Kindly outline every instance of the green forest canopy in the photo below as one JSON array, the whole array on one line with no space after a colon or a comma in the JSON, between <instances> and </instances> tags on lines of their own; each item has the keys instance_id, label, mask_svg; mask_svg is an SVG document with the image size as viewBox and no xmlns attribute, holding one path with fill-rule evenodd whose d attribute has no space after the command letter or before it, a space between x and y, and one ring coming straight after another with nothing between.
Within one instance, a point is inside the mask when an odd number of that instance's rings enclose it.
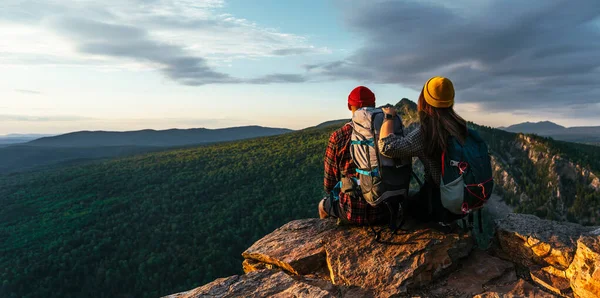
<instances>
[{"instance_id":1,"label":"green forest canopy","mask_svg":"<svg viewBox=\"0 0 600 298\"><path fill-rule=\"evenodd\" d=\"M239 273L241 267L240 254L250 244L272 230L293 219L317 216L316 205L322 196L322 158L331 127L244 141L144 155L88 165L0 177L0 297L154 297L187 289L223 276Z\"/></svg>"}]
</instances>

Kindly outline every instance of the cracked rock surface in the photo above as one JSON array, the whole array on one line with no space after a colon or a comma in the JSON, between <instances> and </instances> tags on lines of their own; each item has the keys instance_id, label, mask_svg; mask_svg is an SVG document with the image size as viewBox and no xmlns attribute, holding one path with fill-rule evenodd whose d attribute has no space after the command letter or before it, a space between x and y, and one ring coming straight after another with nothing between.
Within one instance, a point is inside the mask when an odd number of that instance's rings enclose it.
<instances>
[{"instance_id":1,"label":"cracked rock surface","mask_svg":"<svg viewBox=\"0 0 600 298\"><path fill-rule=\"evenodd\" d=\"M190 291L169 296L171 298L222 297L461 297L600 297L600 235L595 234L599 227L584 227L573 224L546 221L530 215L510 214L505 218L497 221L495 244L490 252L473 249L473 237L460 230L446 234L432 227L418 226L408 231L386 236L387 243L376 242L368 227L338 226L334 220L306 219L292 221L260 239L242 253L244 260L242 267L245 274L222 278Z\"/></svg>"}]
</instances>

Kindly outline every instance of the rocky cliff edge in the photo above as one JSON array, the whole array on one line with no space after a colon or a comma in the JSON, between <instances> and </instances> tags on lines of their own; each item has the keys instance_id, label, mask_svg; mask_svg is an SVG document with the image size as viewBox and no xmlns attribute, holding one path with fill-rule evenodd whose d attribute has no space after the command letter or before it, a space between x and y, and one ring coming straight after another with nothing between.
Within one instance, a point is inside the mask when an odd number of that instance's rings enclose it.
<instances>
[{"instance_id":1,"label":"rocky cliff edge","mask_svg":"<svg viewBox=\"0 0 600 298\"><path fill-rule=\"evenodd\" d=\"M471 234L460 231L445 233L431 227L422 227L403 232L389 238L391 243L378 243L368 228L360 227L338 226L333 220L306 219L293 221L279 228L255 243L242 254L244 274L219 279L190 291L166 296L171 298L222 297L592 297L600 297L600 228L542 220L532 215L510 214L506 218L496 221L496 233L493 245L487 252L476 249Z\"/></svg>"}]
</instances>

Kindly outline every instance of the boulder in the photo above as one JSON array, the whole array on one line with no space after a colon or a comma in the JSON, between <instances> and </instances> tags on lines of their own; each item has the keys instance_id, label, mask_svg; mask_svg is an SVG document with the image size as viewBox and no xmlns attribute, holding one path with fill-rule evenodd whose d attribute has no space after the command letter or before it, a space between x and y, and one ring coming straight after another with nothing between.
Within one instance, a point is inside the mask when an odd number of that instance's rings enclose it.
<instances>
[{"instance_id":1,"label":"boulder","mask_svg":"<svg viewBox=\"0 0 600 298\"><path fill-rule=\"evenodd\" d=\"M225 278L221 278L205 285L190 291L171 295L163 298L184 298L217 297L221 298L234 297L278 297L282 298L287 297L319 297L323 298L328 297L335 297L332 293L304 282L300 279L295 279L280 270L257 270L241 276L237 275Z\"/></svg>"},{"instance_id":2,"label":"boulder","mask_svg":"<svg viewBox=\"0 0 600 298\"><path fill-rule=\"evenodd\" d=\"M502 255L528 268L533 282L559 295L566 297L600 297L600 266L600 235L598 227L584 227L576 224L543 220L532 215L518 214L510 214L507 218L496 221L497 239L502 251Z\"/></svg>"},{"instance_id":3,"label":"boulder","mask_svg":"<svg viewBox=\"0 0 600 298\"><path fill-rule=\"evenodd\" d=\"M496 221L496 235L499 245L505 256L509 256L510 260L525 266L530 267L536 265L543 267L551 266L561 270L566 270L573 260L577 246L577 240L580 235L587 233L593 229L592 228L570 223L565 223L539 219L539 218L533 215L512 213L503 219Z\"/></svg>"},{"instance_id":4,"label":"boulder","mask_svg":"<svg viewBox=\"0 0 600 298\"><path fill-rule=\"evenodd\" d=\"M243 258L277 266L295 275L304 274L308 274L318 270L325 265L325 257L324 240L328 238L328 235L336 230L336 222L331 220L309 219L292 221L277 229L256 242L252 246L242 253Z\"/></svg>"},{"instance_id":5,"label":"boulder","mask_svg":"<svg viewBox=\"0 0 600 298\"><path fill-rule=\"evenodd\" d=\"M514 265L511 263L492 256L482 251L475 251L463 262L461 267L457 271L452 273L447 279L446 285L440 289L447 291L464 294L471 296L485 292L484 286L494 280L505 278L500 282L511 282L516 281L516 276L514 272Z\"/></svg>"},{"instance_id":6,"label":"boulder","mask_svg":"<svg viewBox=\"0 0 600 298\"><path fill-rule=\"evenodd\" d=\"M331 282L336 285L355 286L385 296L405 293L409 287L415 287L424 285L441 275L461 258L467 256L472 247L472 239L468 234L462 233L445 234L434 229L419 229L409 232L401 232L396 235L383 232L389 243L382 244L376 241L371 231L364 227L338 226L331 220L306 219L293 221L276 230L255 243L242 254L244 258L275 265L293 274L309 274L319 271L319 266L327 266Z\"/></svg>"},{"instance_id":7,"label":"boulder","mask_svg":"<svg viewBox=\"0 0 600 298\"><path fill-rule=\"evenodd\" d=\"M326 242L327 263L331 276L331 281L335 284L351 285L374 291L385 297L406 292L408 288L412 288L428 284L435 278L445 273L452 265L456 265L458 260L468 255L472 247L472 239L468 234L458 233L447 234L431 229L419 229L409 232L403 232L389 239L390 243L380 243L375 240L372 233L366 228L356 228L338 229Z\"/></svg>"},{"instance_id":8,"label":"boulder","mask_svg":"<svg viewBox=\"0 0 600 298\"><path fill-rule=\"evenodd\" d=\"M520 278L519 280L510 284L501 286L497 286L484 293L474 296L474 298L493 298L516 297L541 298L549 298L558 297L558 296L548 293L536 287L530 283Z\"/></svg>"},{"instance_id":9,"label":"boulder","mask_svg":"<svg viewBox=\"0 0 600 298\"><path fill-rule=\"evenodd\" d=\"M600 297L600 236L590 233L590 235L585 235L579 238L577 242L577 250L573 261L566 272L566 276L570 279L572 288L575 296L584 298L593 297Z\"/></svg>"},{"instance_id":10,"label":"boulder","mask_svg":"<svg viewBox=\"0 0 600 298\"><path fill-rule=\"evenodd\" d=\"M573 297L570 282L568 278L566 277L566 273L553 267L549 266L549 267L540 268L536 268L530 269L530 276L533 281L534 282L552 292L564 297Z\"/></svg>"}]
</instances>

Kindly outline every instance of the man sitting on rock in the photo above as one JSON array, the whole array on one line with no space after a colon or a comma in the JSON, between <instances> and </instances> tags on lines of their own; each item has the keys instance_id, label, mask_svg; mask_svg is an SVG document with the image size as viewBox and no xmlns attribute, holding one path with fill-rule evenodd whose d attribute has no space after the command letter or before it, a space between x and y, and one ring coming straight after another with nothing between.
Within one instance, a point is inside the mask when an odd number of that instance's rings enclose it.
<instances>
[{"instance_id":1,"label":"man sitting on rock","mask_svg":"<svg viewBox=\"0 0 600 298\"><path fill-rule=\"evenodd\" d=\"M372 207L362 198L350 195L336 188L334 194L324 198L319 204L319 212L320 218L325 218L329 217L336 218L345 223L351 223L360 225L377 223L385 220L387 215L387 210L384 206ZM357 177L355 164L351 158L350 149L350 142L353 128L350 122L331 134L326 151L324 162L325 171L324 180L324 189L330 195L337 183L341 180L342 176L349 177ZM359 86L352 90L348 97L348 109L353 113L357 110L363 107L375 107L375 95L371 90L363 86Z\"/></svg>"}]
</instances>

